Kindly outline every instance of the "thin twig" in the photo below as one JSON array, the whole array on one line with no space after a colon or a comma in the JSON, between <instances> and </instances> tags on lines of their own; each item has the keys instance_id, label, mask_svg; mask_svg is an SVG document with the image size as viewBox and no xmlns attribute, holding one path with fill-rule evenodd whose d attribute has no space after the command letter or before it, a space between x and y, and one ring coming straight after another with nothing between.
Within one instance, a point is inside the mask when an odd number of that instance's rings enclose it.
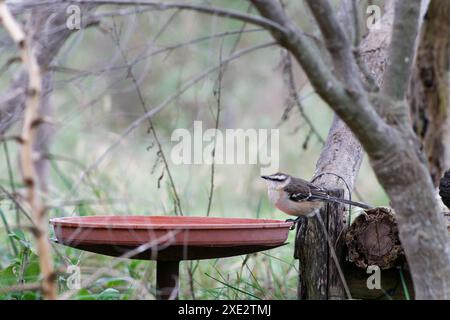
<instances>
[{"instance_id":1,"label":"thin twig","mask_svg":"<svg viewBox=\"0 0 450 320\"><path fill-rule=\"evenodd\" d=\"M15 292L30 291L34 291L41 290L41 283L25 283L23 284L17 285L1 288L0 289L0 294L5 294Z\"/></svg>"},{"instance_id":2,"label":"thin twig","mask_svg":"<svg viewBox=\"0 0 450 320\"><path fill-rule=\"evenodd\" d=\"M141 125L141 123L148 118L152 117L162 110L193 86L203 79L211 73L214 72L222 66L216 65L211 67L210 67L184 84L179 90L164 100L164 101L154 108L150 110L145 114L137 119L120 134L118 139L105 150L83 173L79 180L71 190L75 191L84 179L84 177L97 167L106 157L114 149L132 132ZM222 61L222 64L227 64L236 60L242 56L260 49L267 48L276 44L273 40L266 43L241 50L237 52L233 55Z\"/></svg>"},{"instance_id":3,"label":"thin twig","mask_svg":"<svg viewBox=\"0 0 450 320\"><path fill-rule=\"evenodd\" d=\"M317 138L321 144L325 144L325 140L321 136L317 129L315 127L312 121L309 117L305 112L302 104L301 99L297 91L294 74L293 66L291 57L290 53L286 53L285 66L287 70L288 78L289 91L291 96L294 100L302 117L308 125L311 131Z\"/></svg>"},{"instance_id":4,"label":"thin twig","mask_svg":"<svg viewBox=\"0 0 450 320\"><path fill-rule=\"evenodd\" d=\"M75 74L76 76L66 80L60 80L59 83L67 83L89 75L100 75L105 72L114 71L120 71L124 69L128 69L129 66L133 66L143 61L148 58L164 53L167 53L174 50L182 48L205 41L240 34L245 33L251 33L264 31L264 29L258 28L253 28L247 30L241 31L241 29L237 30L228 31L210 35L198 37L185 42L178 43L157 49L148 53L144 53L145 51L129 62L129 65L121 65L109 67L105 67L95 70L80 70L62 66L50 66L49 69L53 71L64 73ZM91 103L86 104L90 105Z\"/></svg>"},{"instance_id":5,"label":"thin twig","mask_svg":"<svg viewBox=\"0 0 450 320\"><path fill-rule=\"evenodd\" d=\"M245 22L260 26L266 29L284 33L286 32L285 28L274 22L263 17L249 15L236 10L227 9L209 6L195 5L196 4L161 2L142 0L131 0L127 1L121 0L68 0L67 3L76 4L83 4L85 3L101 5L106 5L110 4L117 5L128 5L149 6L155 8L153 9L162 11L176 9L189 10L212 15L216 15L221 17L239 20ZM24 1L19 4L25 7L30 7L60 3L60 0L52 0L42 1L42 0L38 2Z\"/></svg>"},{"instance_id":6,"label":"thin twig","mask_svg":"<svg viewBox=\"0 0 450 320\"><path fill-rule=\"evenodd\" d=\"M8 174L8 178L10 183L10 189L11 187L12 194L16 194L16 192L14 182L14 178L13 174L12 169L9 152L8 144L4 141L3 145L6 161ZM19 210L17 205L15 205L16 219L16 223L18 228L20 228L20 215Z\"/></svg>"},{"instance_id":7,"label":"thin twig","mask_svg":"<svg viewBox=\"0 0 450 320\"><path fill-rule=\"evenodd\" d=\"M137 255L146 251L150 251L151 255L157 254L158 250L161 250L171 245L179 231L172 231L156 239L154 239L135 248L127 252L122 255L117 257L111 264L105 267L98 268L93 274L83 280L79 286L83 288L88 286L100 276L104 273L114 268L125 259L129 259ZM78 291L74 289L66 292L60 296L60 299L65 300L70 298Z\"/></svg>"},{"instance_id":8,"label":"thin twig","mask_svg":"<svg viewBox=\"0 0 450 320\"><path fill-rule=\"evenodd\" d=\"M8 222L4 213L2 209L0 207L0 217L4 225L5 229L7 233L7 236L10 242L14 255L15 256L17 257L19 252L18 251L17 247L14 240L10 235L11 235L11 230L9 226Z\"/></svg>"},{"instance_id":9,"label":"thin twig","mask_svg":"<svg viewBox=\"0 0 450 320\"><path fill-rule=\"evenodd\" d=\"M158 154L161 158L163 162L165 170L167 173L172 191L175 198L176 210L175 214L183 215L183 211L181 205L180 198L178 194L168 162L162 148L162 146L152 121L152 117L148 117L149 129L152 133L158 148ZM128 62L127 57L120 44L120 42L115 26L113 36L113 40L118 48L125 63L129 67L127 75L131 78L137 94L141 105L146 115L148 113L148 109L146 103L139 85L132 69L132 66L129 66Z\"/></svg>"},{"instance_id":10,"label":"thin twig","mask_svg":"<svg viewBox=\"0 0 450 320\"><path fill-rule=\"evenodd\" d=\"M5 193L9 200L10 199L12 201L19 210L19 211L23 213L28 220L32 223L34 223L33 219L32 218L28 213L27 211L17 200L15 195L10 193L10 192L1 185L0 186L0 190L4 193Z\"/></svg>"},{"instance_id":11,"label":"thin twig","mask_svg":"<svg viewBox=\"0 0 450 320\"><path fill-rule=\"evenodd\" d=\"M217 131L219 127L219 122L221 110L221 90L223 74L224 71L223 68L219 68L219 72L217 82L217 87L214 91L214 95L216 96L217 110L215 121L215 126L214 147L212 153L211 173L210 178L210 189L208 199L208 203L207 207L206 216L209 216L211 208L213 197L214 188L215 166L215 158L217 139ZM220 47L219 60L219 65L222 65L223 41L222 42Z\"/></svg>"},{"instance_id":12,"label":"thin twig","mask_svg":"<svg viewBox=\"0 0 450 320\"><path fill-rule=\"evenodd\" d=\"M0 135L0 142L4 142L5 143L9 141L14 141L20 144L24 141L21 140L21 137L16 135L10 136L8 136Z\"/></svg>"}]
</instances>

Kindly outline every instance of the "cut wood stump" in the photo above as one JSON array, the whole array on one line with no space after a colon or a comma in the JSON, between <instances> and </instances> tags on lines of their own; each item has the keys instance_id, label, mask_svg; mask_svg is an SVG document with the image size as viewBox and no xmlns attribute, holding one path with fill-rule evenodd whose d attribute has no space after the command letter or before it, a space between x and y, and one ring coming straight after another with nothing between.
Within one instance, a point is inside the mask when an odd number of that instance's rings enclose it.
<instances>
[{"instance_id":1,"label":"cut wood stump","mask_svg":"<svg viewBox=\"0 0 450 320\"><path fill-rule=\"evenodd\" d=\"M385 207L377 207L377 208L366 210L364 214L359 215L353 222L347 232L345 238L349 256L352 262L357 266L365 269L369 266L375 265L382 269L388 269L400 264L405 260L404 252L399 239L397 226L394 214L392 209Z\"/></svg>"},{"instance_id":2,"label":"cut wood stump","mask_svg":"<svg viewBox=\"0 0 450 320\"><path fill-rule=\"evenodd\" d=\"M366 211L358 216L353 222L346 232L345 239L346 244L350 261L346 262L344 266L345 273L353 298L358 299L405 299L414 297L414 289L403 249L400 242L399 238L397 225L393 209L385 207L378 207ZM367 271L369 266L378 266L380 270L380 288L369 289L367 283L370 272Z\"/></svg>"},{"instance_id":3,"label":"cut wood stump","mask_svg":"<svg viewBox=\"0 0 450 320\"><path fill-rule=\"evenodd\" d=\"M348 252L349 261L344 263L344 272L353 298L358 299L401 299L414 298L414 290L411 276L404 252L400 242L397 225L393 209L385 207L378 207L366 211L355 219L345 234L345 242ZM371 273L368 269L369 266L378 266L381 270L380 274L381 286L379 289L369 289L367 282L368 278ZM449 223L450 216L444 212L443 214Z\"/></svg>"}]
</instances>

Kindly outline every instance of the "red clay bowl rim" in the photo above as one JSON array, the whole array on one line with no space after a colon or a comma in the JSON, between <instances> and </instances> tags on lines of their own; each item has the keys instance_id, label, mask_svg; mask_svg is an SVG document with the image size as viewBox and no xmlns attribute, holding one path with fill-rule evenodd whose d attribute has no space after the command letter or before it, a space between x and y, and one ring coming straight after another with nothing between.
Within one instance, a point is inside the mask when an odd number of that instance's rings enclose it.
<instances>
[{"instance_id":1,"label":"red clay bowl rim","mask_svg":"<svg viewBox=\"0 0 450 320\"><path fill-rule=\"evenodd\" d=\"M94 216L73 216L69 217L53 218L48 221L55 227L68 227L104 229L146 229L150 230L163 229L251 229L274 228L287 228L292 226L293 222L272 219L258 218L230 218L216 217L194 216L154 216L120 215L116 216L110 215L98 215ZM74 217L80 219L85 218L94 218L92 217L104 218L119 217L125 219L128 217L132 218L141 217L171 217L177 219L190 218L215 219L246 220L244 223L223 223L197 224L199 225L191 224L141 224L131 223L127 224L111 225L111 223L101 222L73 221ZM250 222L247 220L253 220L256 222Z\"/></svg>"}]
</instances>

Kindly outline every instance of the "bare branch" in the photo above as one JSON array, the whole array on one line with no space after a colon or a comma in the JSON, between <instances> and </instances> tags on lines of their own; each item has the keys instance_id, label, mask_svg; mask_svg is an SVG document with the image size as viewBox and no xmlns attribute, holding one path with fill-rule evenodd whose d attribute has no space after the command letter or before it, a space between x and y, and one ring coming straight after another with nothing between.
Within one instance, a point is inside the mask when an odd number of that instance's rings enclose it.
<instances>
[{"instance_id":1,"label":"bare branch","mask_svg":"<svg viewBox=\"0 0 450 320\"><path fill-rule=\"evenodd\" d=\"M352 44L344 32L344 30L339 23L336 15L328 0L306 0L322 32L327 47L332 57L335 70L338 78L343 81L350 88L356 92L364 91L360 77L359 79L358 67L354 58L352 47Z\"/></svg>"},{"instance_id":2,"label":"bare branch","mask_svg":"<svg viewBox=\"0 0 450 320\"><path fill-rule=\"evenodd\" d=\"M254 29L240 30L232 30L204 36L196 38L183 42L159 48L149 52L144 51L132 60L129 61L129 65L107 66L92 70L80 70L56 65L48 67L53 71L62 72L64 73L75 74L75 76L67 80L60 82L65 84L68 82L90 75L99 75L105 72L111 71L126 70L130 66L132 67L148 58L165 53L169 53L174 50L182 48L208 40L230 36L237 35L244 33L250 33L264 31L264 29L258 28L252 28ZM88 103L89 106L92 103Z\"/></svg>"},{"instance_id":3,"label":"bare branch","mask_svg":"<svg viewBox=\"0 0 450 320\"><path fill-rule=\"evenodd\" d=\"M391 44L389 52L388 66L384 78L385 86L384 84L383 93L392 99L400 101L404 99L406 92L411 71L411 66L413 61L416 37L418 32L421 0L411 0L409 1L396 1L395 6L395 14Z\"/></svg>"},{"instance_id":4,"label":"bare branch","mask_svg":"<svg viewBox=\"0 0 450 320\"><path fill-rule=\"evenodd\" d=\"M164 168L167 173L172 191L175 198L175 202L176 214L183 215L180 198L177 191L170 168L158 136L151 117L148 118L149 126L149 130L152 133L157 145L158 149L158 154L161 158L164 164ZM128 61L128 59L120 44L117 32L115 27L115 32L113 35L113 40L118 48L125 63L128 67L128 75L131 79L135 88L135 90L144 113L148 113L148 109L143 95L138 82L134 74L133 70Z\"/></svg>"},{"instance_id":5,"label":"bare branch","mask_svg":"<svg viewBox=\"0 0 450 320\"><path fill-rule=\"evenodd\" d=\"M0 294L10 293L14 292L27 291L34 291L41 290L42 288L41 283L23 283L25 284L21 284L7 287L3 288L0 288Z\"/></svg>"},{"instance_id":6,"label":"bare branch","mask_svg":"<svg viewBox=\"0 0 450 320\"><path fill-rule=\"evenodd\" d=\"M0 7L0 17L3 24L9 33L14 42L18 45L19 48L22 48L24 46L25 38L25 34L22 29L18 23L14 18L9 10L7 5L2 1L1 0Z\"/></svg>"},{"instance_id":7,"label":"bare branch","mask_svg":"<svg viewBox=\"0 0 450 320\"><path fill-rule=\"evenodd\" d=\"M282 25L288 30L286 34L278 33L271 33L274 37L281 45L289 50L299 62L317 92L349 127L357 136L361 143L365 145L366 150L375 152L381 145L390 145L390 139L387 139L386 134L390 129L387 125L377 113L371 104L367 95L358 84L353 87L345 85L339 81L326 64L315 44L311 39L303 35L302 33L292 20L287 16L278 2L269 0L252 0L253 3L263 16L270 18ZM338 54L341 55L347 55L345 51ZM359 75L355 74L353 78L358 79Z\"/></svg>"},{"instance_id":8,"label":"bare branch","mask_svg":"<svg viewBox=\"0 0 450 320\"><path fill-rule=\"evenodd\" d=\"M106 157L110 152L120 145L123 140L132 132L141 125L141 123L147 119L152 117L161 111L186 91L211 73L216 71L224 65L236 60L242 56L255 51L275 45L275 42L269 42L263 44L241 50L222 61L222 65L216 65L209 68L186 83L175 93L167 98L161 103L137 119L120 134L118 139L111 145L84 171L79 180L72 188L72 192L76 190L87 175L97 167Z\"/></svg>"},{"instance_id":9,"label":"bare branch","mask_svg":"<svg viewBox=\"0 0 450 320\"><path fill-rule=\"evenodd\" d=\"M110 4L127 6L131 5L144 6L150 6L157 10L163 11L165 10L178 9L189 10L212 15L216 15L221 17L234 19L260 26L266 29L280 32L284 32L284 28L271 20L243 13L239 11L207 6L182 3L176 3L139 0L128 0L130 1L123 0L69 0L65 3L76 4L88 4L106 5ZM32 7L60 3L60 0L52 0L48 1L24 1L18 3L24 7Z\"/></svg>"}]
</instances>

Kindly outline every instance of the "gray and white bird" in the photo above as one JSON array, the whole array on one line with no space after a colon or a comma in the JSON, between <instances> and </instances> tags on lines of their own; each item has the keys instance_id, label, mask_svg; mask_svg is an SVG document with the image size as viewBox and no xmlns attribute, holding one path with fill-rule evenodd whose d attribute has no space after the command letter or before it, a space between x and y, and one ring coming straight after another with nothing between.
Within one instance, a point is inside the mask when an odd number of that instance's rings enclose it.
<instances>
[{"instance_id":1,"label":"gray and white bird","mask_svg":"<svg viewBox=\"0 0 450 320\"><path fill-rule=\"evenodd\" d=\"M277 173L267 176L260 176L266 181L268 188L268 196L270 201L280 210L289 215L299 217L295 220L289 219L287 220L297 222L301 216L306 216L313 214L325 204L325 203L332 202L347 204L367 209L371 208L369 205L344 199L334 197L329 195L327 190L319 187L305 180L283 173Z\"/></svg>"}]
</instances>

